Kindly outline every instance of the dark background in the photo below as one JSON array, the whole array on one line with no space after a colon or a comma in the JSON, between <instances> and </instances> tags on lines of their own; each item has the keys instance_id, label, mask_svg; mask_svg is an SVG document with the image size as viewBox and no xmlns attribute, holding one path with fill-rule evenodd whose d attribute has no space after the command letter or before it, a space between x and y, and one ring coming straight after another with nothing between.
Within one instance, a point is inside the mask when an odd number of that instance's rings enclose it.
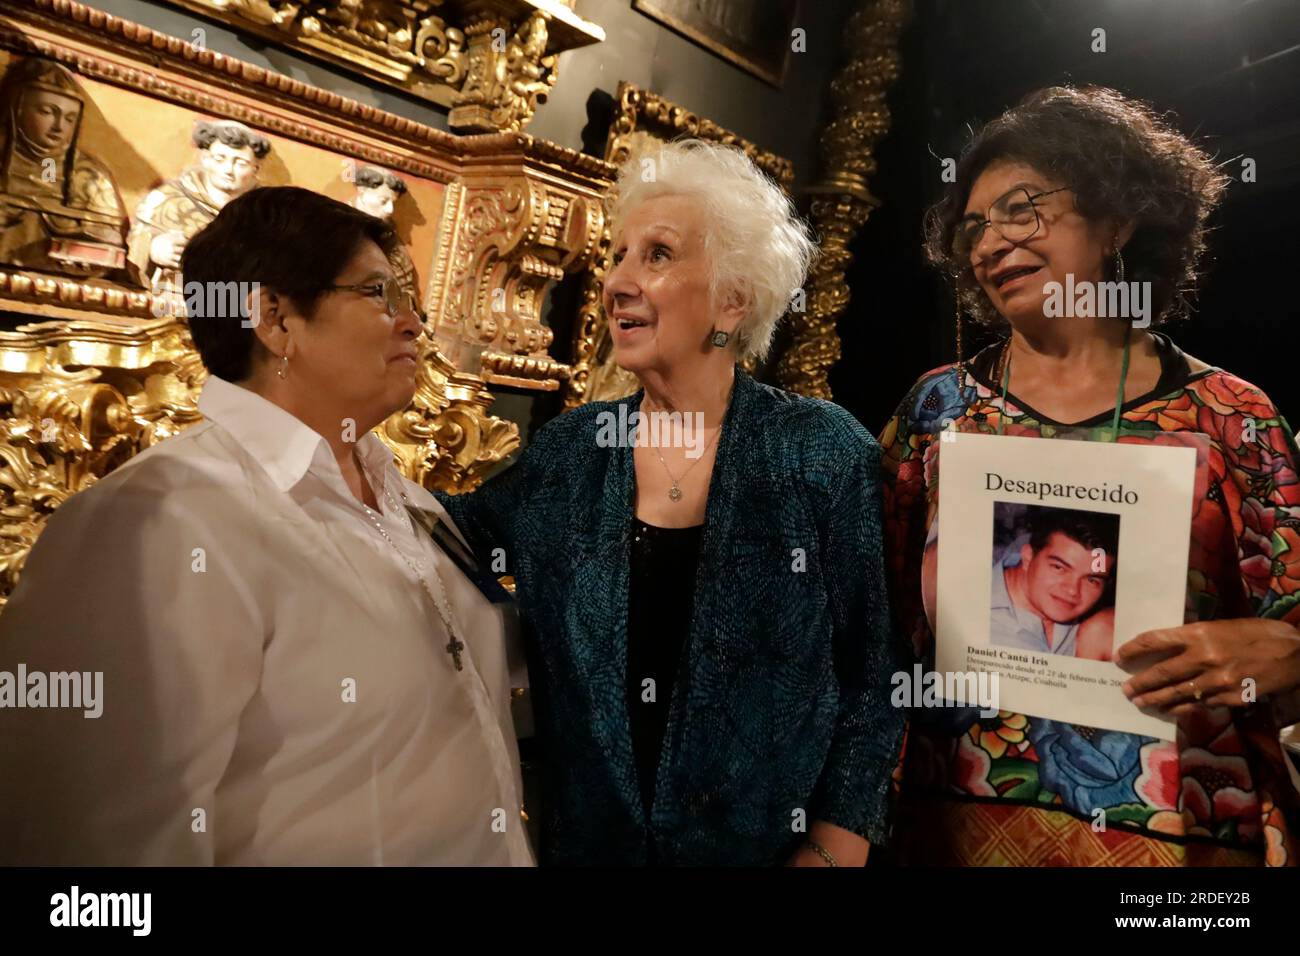
<instances>
[{"instance_id":1,"label":"dark background","mask_svg":"<svg viewBox=\"0 0 1300 956\"><path fill-rule=\"evenodd\" d=\"M902 41L903 73L890 95L893 129L877 150L879 170L870 187L882 202L851 247L856 259L849 278L854 301L839 324L844 356L830 376L835 399L876 433L919 374L954 359L952 300L922 260L920 226L925 206L940 196L940 157L956 157L968 137L967 124L978 126L1038 87L1066 82L1105 84L1176 114L1176 126L1203 145L1235 180L1214 217L1198 310L1192 319L1162 328L1185 350L1262 388L1293 422L1300 417L1296 363L1300 334L1300 302L1296 290L1300 234L1300 3L1295 0L914 0L913 17ZM1240 155L1256 159L1256 183L1241 183ZM1091 52L1093 28L1106 30L1107 53ZM972 352L971 327L967 322L967 353Z\"/></svg>"}]
</instances>

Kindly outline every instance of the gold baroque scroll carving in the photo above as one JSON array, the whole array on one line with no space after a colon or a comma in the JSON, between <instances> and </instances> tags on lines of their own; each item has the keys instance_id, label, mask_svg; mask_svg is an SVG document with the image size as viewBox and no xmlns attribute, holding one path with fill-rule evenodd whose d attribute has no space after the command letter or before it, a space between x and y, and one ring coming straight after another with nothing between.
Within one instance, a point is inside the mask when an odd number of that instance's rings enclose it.
<instances>
[{"instance_id":1,"label":"gold baroque scroll carving","mask_svg":"<svg viewBox=\"0 0 1300 956\"><path fill-rule=\"evenodd\" d=\"M526 148L536 152L536 160L513 168L489 165L468 168L462 180L447 189L447 220L457 224L437 253L433 271L438 278L429 295L429 314L436 325L440 345L459 369L479 372L487 383L554 391L570 378L570 366L547 355L554 333L540 321L543 302L553 283L592 260L604 230L603 196L614 170L600 160L570 154L569 163L581 162L589 177L584 189L572 182L565 188L557 188L555 160L562 152L520 133L474 138L476 149Z\"/></svg>"},{"instance_id":2,"label":"gold baroque scroll carving","mask_svg":"<svg viewBox=\"0 0 1300 956\"><path fill-rule=\"evenodd\" d=\"M572 0L170 0L173 4L196 11L310 57L321 59L451 109L450 126L459 131L523 130L557 81L556 59L560 53L604 40L604 30L574 13Z\"/></svg>"},{"instance_id":3,"label":"gold baroque scroll carving","mask_svg":"<svg viewBox=\"0 0 1300 956\"><path fill-rule=\"evenodd\" d=\"M205 375L183 324L169 318L132 324L92 320L39 323L0 333L0 520L0 597L10 594L29 551L49 515L70 495L82 490L137 453L199 420L196 393Z\"/></svg>"},{"instance_id":4,"label":"gold baroque scroll carving","mask_svg":"<svg viewBox=\"0 0 1300 956\"><path fill-rule=\"evenodd\" d=\"M885 96L900 72L899 36L909 11L909 0L862 0L847 21L842 47L849 61L839 70L830 85L835 115L819 137L825 172L809 189L811 219L822 247L809 277L806 312L794 326L794 338L778 362L775 378L782 387L808 396L831 399L828 372L842 354L835 325L849 304L850 292L844 276L853 259L847 247L879 201L868 191L868 179L875 171L874 146L889 130L890 116Z\"/></svg>"},{"instance_id":5,"label":"gold baroque scroll carving","mask_svg":"<svg viewBox=\"0 0 1300 956\"><path fill-rule=\"evenodd\" d=\"M603 226L599 202L612 177L605 163L523 135L453 136L203 49L67 0L42 0L18 10L0 0L0 75L33 78L47 117L60 116L45 133L26 115L23 146L45 152L19 158L16 181L6 178L0 202L23 235L0 229L0 260L0 604L11 591L45 520L61 503L144 449L198 421L197 396L206 375L171 298L153 280L162 262L130 213L171 180L186 161L190 123L237 123L276 144L261 172L264 185L305 184L419 234L418 255L393 263L407 288L419 289L435 335L424 336L415 399L377 429L405 473L427 487L456 492L471 489L518 444L517 427L488 413L498 382L531 389L557 388L569 369L545 354L551 334L539 318L551 282L589 263ZM47 160L113 200L102 212L65 187L68 177L39 178ZM151 256L147 270L132 263L129 246L133 230ZM455 361L466 335L477 363L470 369ZM118 132L114 111L136 115L134 133ZM82 262L48 256L59 238ZM453 272L468 282L472 295L451 281Z\"/></svg>"},{"instance_id":6,"label":"gold baroque scroll carving","mask_svg":"<svg viewBox=\"0 0 1300 956\"><path fill-rule=\"evenodd\" d=\"M789 192L795 175L790 161L770 152L671 101L627 82L620 82L617 93L617 107L606 142L605 159L617 167L649 143L684 137L698 138L739 147L767 174ZM573 368L565 393L565 406L570 408L587 401L613 400L635 392L639 386L634 376L618 367L609 356L608 330L601 302L601 285L610 266L608 229L602 230L592 267L584 274L573 338Z\"/></svg>"}]
</instances>

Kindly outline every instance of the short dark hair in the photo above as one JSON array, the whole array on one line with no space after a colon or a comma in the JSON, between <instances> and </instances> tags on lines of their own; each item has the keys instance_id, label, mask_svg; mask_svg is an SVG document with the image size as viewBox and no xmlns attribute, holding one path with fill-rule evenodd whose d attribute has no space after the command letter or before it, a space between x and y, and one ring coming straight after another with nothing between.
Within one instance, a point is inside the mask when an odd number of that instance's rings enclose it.
<instances>
[{"instance_id":1,"label":"short dark hair","mask_svg":"<svg viewBox=\"0 0 1300 956\"><path fill-rule=\"evenodd\" d=\"M296 308L308 319L326 288L333 284L367 240L375 242L387 257L399 242L390 224L323 195L297 187L264 187L251 190L228 203L212 221L189 241L181 257L181 268L187 295L194 282L204 289L228 283L259 283L270 290L287 295ZM244 380L251 371L256 339L255 331L225 309L207 315L205 309L189 307L189 326L196 347L208 372L230 381Z\"/></svg>"},{"instance_id":2,"label":"short dark hair","mask_svg":"<svg viewBox=\"0 0 1300 956\"><path fill-rule=\"evenodd\" d=\"M957 165L955 181L926 215L925 246L928 260L954 279L963 308L986 326L998 324L999 316L971 276L969 261L958 261L952 249L953 234L962 219L972 185L983 171L998 161L1020 161L1072 189L1079 212L1090 220L1135 221L1135 232L1123 248L1126 281L1151 281L1153 324L1187 315L1205 245L1207 217L1220 200L1228 180L1204 151L1146 104L1106 88L1060 86L1037 90L982 128L968 143Z\"/></svg>"},{"instance_id":3,"label":"short dark hair","mask_svg":"<svg viewBox=\"0 0 1300 956\"><path fill-rule=\"evenodd\" d=\"M1100 549L1113 556L1117 554L1118 542L1119 516L1111 513L1091 512L1057 508L1035 508L1029 515L1030 546L1036 554L1046 545L1052 534L1059 533L1077 542L1088 550Z\"/></svg>"},{"instance_id":4,"label":"short dark hair","mask_svg":"<svg viewBox=\"0 0 1300 956\"><path fill-rule=\"evenodd\" d=\"M257 159L263 159L270 152L271 144L269 140L241 124L230 121L220 121L216 122L198 121L192 132L192 144L201 149L208 149L214 142L219 141L233 149L250 148Z\"/></svg>"}]
</instances>

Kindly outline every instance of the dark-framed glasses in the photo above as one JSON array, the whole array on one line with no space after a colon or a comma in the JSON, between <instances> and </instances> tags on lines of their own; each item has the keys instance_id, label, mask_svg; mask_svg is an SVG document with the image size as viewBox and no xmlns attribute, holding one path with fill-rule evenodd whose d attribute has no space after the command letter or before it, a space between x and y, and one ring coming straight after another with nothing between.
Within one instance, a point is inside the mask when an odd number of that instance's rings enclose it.
<instances>
[{"instance_id":1,"label":"dark-framed glasses","mask_svg":"<svg viewBox=\"0 0 1300 956\"><path fill-rule=\"evenodd\" d=\"M346 285L332 285L325 287L330 290L353 291L372 297L381 297L384 303L386 313L390 316L395 316L402 307L409 308L423 322L424 318L415 299L403 289L398 279L394 277L388 277L384 279Z\"/></svg>"},{"instance_id":2,"label":"dark-framed glasses","mask_svg":"<svg viewBox=\"0 0 1300 956\"><path fill-rule=\"evenodd\" d=\"M1035 235L1041 226L1037 200L1068 189L1068 186L1032 194L1026 187L1018 187L1009 191L994 202L983 219L968 217L958 224L953 234L952 249L955 256L966 260L979 244L986 228L991 227L1008 242L1021 243Z\"/></svg>"}]
</instances>

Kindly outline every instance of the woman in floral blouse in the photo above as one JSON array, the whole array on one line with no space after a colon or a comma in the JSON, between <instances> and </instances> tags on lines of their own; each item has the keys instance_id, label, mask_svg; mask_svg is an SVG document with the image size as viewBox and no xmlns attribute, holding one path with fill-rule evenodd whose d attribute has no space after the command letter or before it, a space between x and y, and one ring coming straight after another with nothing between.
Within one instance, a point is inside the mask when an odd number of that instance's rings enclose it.
<instances>
[{"instance_id":1,"label":"woman in floral blouse","mask_svg":"<svg viewBox=\"0 0 1300 956\"><path fill-rule=\"evenodd\" d=\"M955 280L960 310L1009 334L968 361L959 361L923 375L883 431L887 548L896 611L918 657L933 664L933 564L922 561L938 510L939 433L946 428L1047 438L1091 437L1136 442L1165 431L1209 435L1208 476L1196 488L1185 625L1141 634L1118 649L1114 659L1132 675L1124 689L1134 706L1177 719L1176 742L1003 711L990 720L964 709L919 709L911 715L894 836L903 862L978 865L1295 865L1300 801L1277 736L1281 727L1300 718L1300 486L1295 439L1278 410L1258 388L1182 352L1165 336L1146 328L1184 315L1204 243L1205 221L1227 185L1203 152L1144 106L1105 89L1050 88L1038 92L982 129L965 151L949 195L931 211L927 225L927 254ZM1047 282L1144 282L1147 311L1124 318L1050 317Z\"/></svg>"}]
</instances>

